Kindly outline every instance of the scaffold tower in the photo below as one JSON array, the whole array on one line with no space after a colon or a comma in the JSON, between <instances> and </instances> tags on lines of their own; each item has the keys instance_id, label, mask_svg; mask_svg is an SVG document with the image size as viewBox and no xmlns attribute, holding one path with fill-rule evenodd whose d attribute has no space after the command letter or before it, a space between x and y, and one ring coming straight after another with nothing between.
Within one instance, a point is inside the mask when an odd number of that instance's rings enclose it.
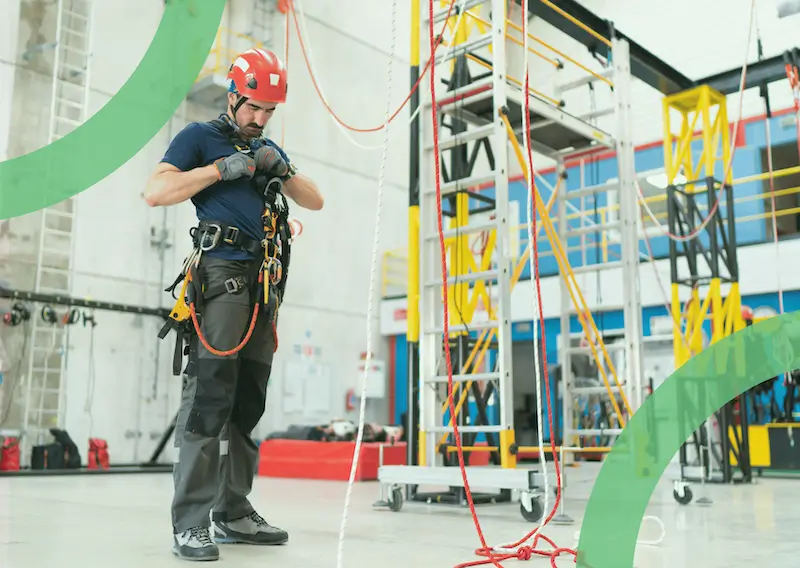
<instances>
[{"instance_id":1,"label":"scaffold tower","mask_svg":"<svg viewBox=\"0 0 800 568\"><path fill-rule=\"evenodd\" d=\"M744 328L746 324L742 318L734 211L731 138L725 95L706 84L665 97L663 101L665 171L669 185L667 189L670 264L675 363L676 370L705 348ZM675 499L687 504L693 497L683 482L688 479L727 482L753 480L750 464L747 412L738 412L741 423L737 428L734 407L739 403L745 408L744 395L740 395L714 414L716 429L705 423L680 450L681 475L675 489ZM702 389L704 385L698 384L686 387ZM704 329L710 320L710 329Z\"/></svg>"},{"instance_id":2,"label":"scaffold tower","mask_svg":"<svg viewBox=\"0 0 800 568\"><path fill-rule=\"evenodd\" d=\"M535 206L540 242L548 240L558 264L561 283L560 386L564 419L559 441L563 448L578 451L583 437L607 436L609 446L642 400L641 307L638 283L640 221L630 124L630 62L627 41L613 36L607 41L608 65L603 73L593 73L563 89L602 81L613 87L614 103L615 128L609 133L591 122L593 116L578 116L535 88L524 94L522 70L509 66L507 48L509 41L528 47L511 32L520 27L508 18L506 0L457 0L451 12L446 1L433 18L436 33L445 30L434 60L436 77L446 79L436 102L439 131L442 212L447 263L446 285L450 315L448 343L453 369L455 417L450 415L444 354L443 285L439 244L431 95L427 77L419 84L420 107L412 133L408 300L410 388L412 423L419 423L407 433L410 449L408 466L381 466L379 477L383 486L389 486L390 507L402 498L401 486L408 487L405 498L429 502L464 504L463 481L454 455L453 420L458 420L465 455L489 451L491 467L466 467L470 485L500 492L474 495L475 502L506 500L518 494L523 517L536 521L542 516L537 507L543 472L518 466L517 457L539 448L519 446L515 438L513 394L515 381L535 381L534 376L514 376L512 365L512 292L528 262L530 243L519 243L527 204L509 198L509 174L516 161L527 179L528 170L523 150L525 96L529 98L532 150L556 162L558 172L564 172L566 162L582 151L602 149L617 152L618 181L569 191L560 176L546 204L537 190ZM624 327L618 331L619 341L607 346L577 279L577 274L612 270L621 276L624 299ZM602 262L572 269L567 251L590 235L618 240L622 260ZM582 221L570 227L567 213L577 199L602 196L619 206L614 222ZM412 84L429 59L427 13L417 0L412 3L412 19L420 26L412 31ZM601 429L580 427L575 411L580 397L600 397L615 417L611 425ZM576 357L594 360L594 376L578 376L571 370ZM419 486L438 487L436 494L417 492ZM572 321L578 321L579 337L572 333ZM557 220L550 215L557 202ZM539 412L545 412L546 405L539 401ZM544 179L536 174L537 189Z\"/></svg>"}]
</instances>

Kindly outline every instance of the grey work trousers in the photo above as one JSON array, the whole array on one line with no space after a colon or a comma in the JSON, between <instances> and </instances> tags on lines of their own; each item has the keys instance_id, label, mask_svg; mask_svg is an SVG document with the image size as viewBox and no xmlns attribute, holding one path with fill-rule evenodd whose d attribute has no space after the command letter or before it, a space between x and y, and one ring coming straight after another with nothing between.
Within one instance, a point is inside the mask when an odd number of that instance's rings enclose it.
<instances>
[{"instance_id":1,"label":"grey work trousers","mask_svg":"<svg viewBox=\"0 0 800 568\"><path fill-rule=\"evenodd\" d=\"M184 375L183 393L174 436L177 459L173 469L174 495L172 506L173 529L176 534L193 527L210 525L209 513L213 511L214 521L233 520L252 513L253 507L247 499L252 487L259 450L250 435L264 413L268 380L271 372L275 342L272 325L266 312L262 308L250 339L243 349L232 355L218 356L211 352L193 335L190 344L189 364ZM205 302L201 314L201 332L210 346L219 351L232 349L240 343L250 325L257 290L255 284L261 262L233 261L202 256L200 263L200 276L207 290L232 278L246 276L250 285L236 294L225 292Z\"/></svg>"}]
</instances>

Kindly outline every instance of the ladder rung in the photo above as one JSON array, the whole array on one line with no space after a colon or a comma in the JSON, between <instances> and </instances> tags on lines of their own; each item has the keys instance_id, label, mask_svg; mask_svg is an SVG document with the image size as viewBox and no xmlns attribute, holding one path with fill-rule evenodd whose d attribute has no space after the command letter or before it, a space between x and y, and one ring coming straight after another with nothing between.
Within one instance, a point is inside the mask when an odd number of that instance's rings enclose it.
<instances>
[{"instance_id":1,"label":"ladder rung","mask_svg":"<svg viewBox=\"0 0 800 568\"><path fill-rule=\"evenodd\" d=\"M45 392L54 393L61 392L60 389L42 388L31 385L31 390L35 392ZM45 370L40 368L41 369L35 369L34 367L33 371L39 373L53 372L54 371L61 372L61 369L49 369Z\"/></svg>"},{"instance_id":2,"label":"ladder rung","mask_svg":"<svg viewBox=\"0 0 800 568\"><path fill-rule=\"evenodd\" d=\"M492 373L475 373L460 375L462 374L454 374L452 377L454 383L458 383L470 381L495 380L500 378L500 372L494 372ZM430 383L448 383L448 376L438 375L427 379L423 382Z\"/></svg>"},{"instance_id":3,"label":"ladder rung","mask_svg":"<svg viewBox=\"0 0 800 568\"><path fill-rule=\"evenodd\" d=\"M73 213L69 211L63 211L58 209L50 208L43 209L44 215L51 215L60 217L65 218L73 218Z\"/></svg>"},{"instance_id":4,"label":"ladder rung","mask_svg":"<svg viewBox=\"0 0 800 568\"><path fill-rule=\"evenodd\" d=\"M498 323L495 319L482 322L473 322L468 325L452 325L448 326L448 330L450 333L463 332L467 332L475 330L494 329L498 327ZM429 330L425 333L430 334L438 334L440 335L444 333L444 327L438 327Z\"/></svg>"},{"instance_id":5,"label":"ladder rung","mask_svg":"<svg viewBox=\"0 0 800 568\"><path fill-rule=\"evenodd\" d=\"M488 0L464 0L463 5L460 5L463 12L464 11L485 3ZM448 13L448 8L443 10L439 10L434 13L433 19L434 23L444 21ZM458 14L454 8L450 13L452 18L457 18ZM426 17L423 19L425 23L429 22L430 18Z\"/></svg>"},{"instance_id":6,"label":"ladder rung","mask_svg":"<svg viewBox=\"0 0 800 568\"><path fill-rule=\"evenodd\" d=\"M471 234L473 233L494 230L498 227L496 221L486 221L486 222L470 224L465 226L454 229L450 229L443 231L444 239ZM431 240L438 241L439 237L438 233L431 233L426 236L426 240Z\"/></svg>"},{"instance_id":7,"label":"ladder rung","mask_svg":"<svg viewBox=\"0 0 800 568\"><path fill-rule=\"evenodd\" d=\"M71 252L67 250L67 251L52 249L46 248L42 248L42 252L47 254L56 255L67 257L71 256Z\"/></svg>"},{"instance_id":8,"label":"ladder rung","mask_svg":"<svg viewBox=\"0 0 800 568\"><path fill-rule=\"evenodd\" d=\"M88 37L88 36L85 30L81 31L64 27L63 26L61 31L65 33L70 34L76 37L84 38Z\"/></svg>"},{"instance_id":9,"label":"ladder rung","mask_svg":"<svg viewBox=\"0 0 800 568\"><path fill-rule=\"evenodd\" d=\"M55 116L55 120L74 126L81 126L83 123L79 121L61 116Z\"/></svg>"},{"instance_id":10,"label":"ladder rung","mask_svg":"<svg viewBox=\"0 0 800 568\"><path fill-rule=\"evenodd\" d=\"M57 104L61 104L83 111L84 105L78 102L63 98L63 97L56 98Z\"/></svg>"},{"instance_id":11,"label":"ladder rung","mask_svg":"<svg viewBox=\"0 0 800 568\"><path fill-rule=\"evenodd\" d=\"M508 429L501 426L459 426L458 429L460 433L498 433ZM426 428L423 431L439 433L437 432L453 432L454 428L451 426L434 426L436 427Z\"/></svg>"},{"instance_id":12,"label":"ladder rung","mask_svg":"<svg viewBox=\"0 0 800 568\"><path fill-rule=\"evenodd\" d=\"M575 387L570 389L570 393L579 395L583 394L587 395L596 394L607 394L608 390L605 386L600 386L598 387ZM618 386L614 385L609 388L613 391L612 392L618 393L622 390Z\"/></svg>"},{"instance_id":13,"label":"ladder rung","mask_svg":"<svg viewBox=\"0 0 800 568\"><path fill-rule=\"evenodd\" d=\"M587 428L587 429L570 430L570 435L589 436L612 435L618 435L622 433L622 429L618 428L598 429Z\"/></svg>"},{"instance_id":14,"label":"ladder rung","mask_svg":"<svg viewBox=\"0 0 800 568\"><path fill-rule=\"evenodd\" d=\"M65 16L75 17L81 19L87 22L89 18L88 15L81 14L77 12L74 12L69 10L65 10L64 13Z\"/></svg>"},{"instance_id":15,"label":"ladder rung","mask_svg":"<svg viewBox=\"0 0 800 568\"><path fill-rule=\"evenodd\" d=\"M462 133L457 134L439 141L439 149L444 150L459 146L469 142L490 136L494 130L495 126L494 123L475 128ZM427 149L432 152L433 148L432 143Z\"/></svg>"},{"instance_id":16,"label":"ladder rung","mask_svg":"<svg viewBox=\"0 0 800 568\"><path fill-rule=\"evenodd\" d=\"M67 269L50 267L42 266L39 271L50 273L64 275L69 275L71 271Z\"/></svg>"},{"instance_id":17,"label":"ladder rung","mask_svg":"<svg viewBox=\"0 0 800 568\"><path fill-rule=\"evenodd\" d=\"M60 65L63 69L67 69L77 73L82 74L86 72L86 68L77 66L64 62L63 61Z\"/></svg>"},{"instance_id":18,"label":"ladder rung","mask_svg":"<svg viewBox=\"0 0 800 568\"><path fill-rule=\"evenodd\" d=\"M571 81L555 85L555 92L560 94L587 84L600 80L597 76L588 74L586 74L572 81ZM613 73L613 68L608 68L597 73L601 77L609 78Z\"/></svg>"},{"instance_id":19,"label":"ladder rung","mask_svg":"<svg viewBox=\"0 0 800 568\"><path fill-rule=\"evenodd\" d=\"M613 343L604 344L605 349L610 352L624 349L625 345L622 341ZM569 353L583 354L587 354L591 355L592 351L590 347L586 346L587 347L570 347L568 350ZM598 354L602 355L602 351L599 346L596 346L595 349L598 353Z\"/></svg>"},{"instance_id":20,"label":"ladder rung","mask_svg":"<svg viewBox=\"0 0 800 568\"><path fill-rule=\"evenodd\" d=\"M497 277L499 272L495 269L486 271L469 273L461 275L453 276L448 277L447 282L449 284L453 284L466 283L484 280ZM442 286L442 278L430 280L425 285L431 287L437 286L436 287Z\"/></svg>"},{"instance_id":21,"label":"ladder rung","mask_svg":"<svg viewBox=\"0 0 800 568\"><path fill-rule=\"evenodd\" d=\"M602 312L623 311L625 306L621 304L609 304L602 307ZM587 307L580 311L585 314L588 312L591 313L593 318L597 319L598 315L597 315L600 310L599 308L595 307L591 309ZM578 312L574 305L571 305L569 309L568 313L573 314L577 314Z\"/></svg>"},{"instance_id":22,"label":"ladder rung","mask_svg":"<svg viewBox=\"0 0 800 568\"><path fill-rule=\"evenodd\" d=\"M612 261L610 262L603 262L577 267L573 267L572 270L575 275L579 274L592 273L619 268L622 266L621 261Z\"/></svg>"},{"instance_id":23,"label":"ladder rung","mask_svg":"<svg viewBox=\"0 0 800 568\"><path fill-rule=\"evenodd\" d=\"M567 230L565 235L567 238L571 237L594 233L613 230L618 230L620 225L619 222L589 225Z\"/></svg>"},{"instance_id":24,"label":"ladder rung","mask_svg":"<svg viewBox=\"0 0 800 568\"><path fill-rule=\"evenodd\" d=\"M59 77L58 80L59 84L64 85L68 85L76 88L81 89L81 93L86 87L85 82L75 81L64 79ZM85 74L82 73L81 76L85 78Z\"/></svg>"},{"instance_id":25,"label":"ladder rung","mask_svg":"<svg viewBox=\"0 0 800 568\"><path fill-rule=\"evenodd\" d=\"M58 229L46 228L44 232L47 234L49 234L61 236L66 236L70 237L72 236L72 232Z\"/></svg>"},{"instance_id":26,"label":"ladder rung","mask_svg":"<svg viewBox=\"0 0 800 568\"><path fill-rule=\"evenodd\" d=\"M485 183L490 183L495 181L495 172L489 172L489 173L456 180L442 184L440 188L442 196L466 190L473 187L479 186ZM436 196L435 187L426 191L426 194Z\"/></svg>"},{"instance_id":27,"label":"ladder rung","mask_svg":"<svg viewBox=\"0 0 800 568\"><path fill-rule=\"evenodd\" d=\"M80 49L66 45L61 45L60 47L65 51L71 52L83 57L88 58L88 53L86 50Z\"/></svg>"},{"instance_id":28,"label":"ladder rung","mask_svg":"<svg viewBox=\"0 0 800 568\"><path fill-rule=\"evenodd\" d=\"M484 34L464 43L453 46L442 46L440 55L437 55L435 62L437 65L455 58L461 55L472 52L492 44L492 32L490 31Z\"/></svg>"},{"instance_id":29,"label":"ladder rung","mask_svg":"<svg viewBox=\"0 0 800 568\"><path fill-rule=\"evenodd\" d=\"M448 92L439 99L437 99L437 105L441 113L459 115L457 118L463 117L465 105L487 99L493 98L493 77L489 76L479 80L471 82L463 86ZM483 125L492 122L488 119L479 117ZM430 110L432 102L425 103L426 110Z\"/></svg>"},{"instance_id":30,"label":"ladder rung","mask_svg":"<svg viewBox=\"0 0 800 568\"><path fill-rule=\"evenodd\" d=\"M564 195L566 199L570 199L584 197L606 192L615 191L615 192L619 190L619 181L614 181L573 190L566 191Z\"/></svg>"}]
</instances>

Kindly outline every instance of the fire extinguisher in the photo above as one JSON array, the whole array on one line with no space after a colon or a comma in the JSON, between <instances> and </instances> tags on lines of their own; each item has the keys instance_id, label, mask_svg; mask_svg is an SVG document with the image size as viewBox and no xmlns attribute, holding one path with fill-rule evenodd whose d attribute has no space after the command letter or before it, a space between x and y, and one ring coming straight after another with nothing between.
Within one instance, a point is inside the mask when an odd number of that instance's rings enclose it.
<instances>
[{"instance_id":1,"label":"fire extinguisher","mask_svg":"<svg viewBox=\"0 0 800 568\"><path fill-rule=\"evenodd\" d=\"M346 409L349 413L349 411L354 411L356 407L356 401L355 390L351 388L347 390L346 397Z\"/></svg>"}]
</instances>

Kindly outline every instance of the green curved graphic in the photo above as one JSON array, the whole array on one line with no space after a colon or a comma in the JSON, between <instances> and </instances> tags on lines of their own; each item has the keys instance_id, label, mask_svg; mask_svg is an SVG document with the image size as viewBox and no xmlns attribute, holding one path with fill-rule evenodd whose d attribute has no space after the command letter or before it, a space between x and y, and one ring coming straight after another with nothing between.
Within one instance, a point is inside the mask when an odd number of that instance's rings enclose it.
<instances>
[{"instance_id":1,"label":"green curved graphic","mask_svg":"<svg viewBox=\"0 0 800 568\"><path fill-rule=\"evenodd\" d=\"M114 97L85 123L66 136L38 150L17 158L0 163L0 220L26 214L65 200L90 187L113 172L139 152L158 132L174 113L195 81L206 60L220 23L226 0L169 0L156 34L145 55L133 74ZM117 45L94 48L110 50L123 48ZM94 80L102 83L102 78L94 74Z\"/></svg>"},{"instance_id":2,"label":"green curved graphic","mask_svg":"<svg viewBox=\"0 0 800 568\"><path fill-rule=\"evenodd\" d=\"M589 499L578 545L578 566L582 568L629 568L633 566L636 543L645 511L655 487L669 463L682 444L708 417L733 398L768 379L800 367L800 311L763 321L725 338L692 358L671 376L648 398L627 424L602 467Z\"/></svg>"}]
</instances>

